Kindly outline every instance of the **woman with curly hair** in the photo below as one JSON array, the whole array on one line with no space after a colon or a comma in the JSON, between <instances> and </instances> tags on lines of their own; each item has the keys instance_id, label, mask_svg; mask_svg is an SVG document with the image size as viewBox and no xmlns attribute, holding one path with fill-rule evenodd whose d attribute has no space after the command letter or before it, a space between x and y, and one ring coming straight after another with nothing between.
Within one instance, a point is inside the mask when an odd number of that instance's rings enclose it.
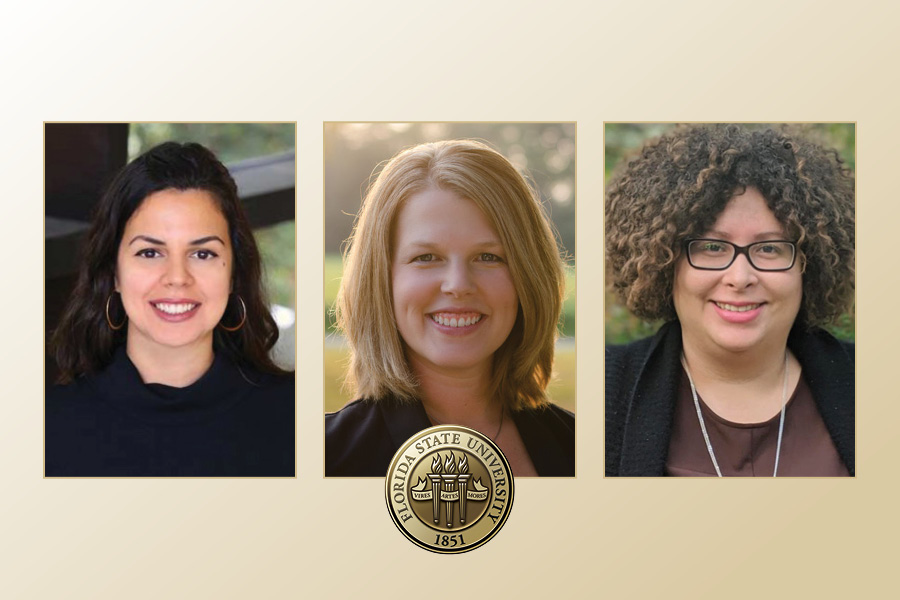
<instances>
[{"instance_id":1,"label":"woman with curly hair","mask_svg":"<svg viewBox=\"0 0 900 600\"><path fill-rule=\"evenodd\" d=\"M386 164L366 194L350 242L336 308L337 322L351 348L349 383L359 399L326 417L325 471L327 476L384 476L395 452L410 436L432 425L449 423L471 427L490 437L503 450L515 475L574 476L574 415L550 403L545 395L551 372L564 289L562 261L548 221L535 191L507 159L481 142L454 140L419 145L401 152Z\"/></svg>"},{"instance_id":2,"label":"woman with curly hair","mask_svg":"<svg viewBox=\"0 0 900 600\"><path fill-rule=\"evenodd\" d=\"M76 286L52 341L60 371L60 384L47 391L45 473L49 476L292 476L294 472L294 378L274 364L268 353L278 338L278 328L269 312L261 284L260 256L234 181L225 166L203 145L168 142L157 146L129 163L117 174L95 210Z\"/></svg>"},{"instance_id":3,"label":"woman with curly hair","mask_svg":"<svg viewBox=\"0 0 900 600\"><path fill-rule=\"evenodd\" d=\"M854 472L854 345L838 341L820 328L850 308L854 292L854 180L836 153L788 130L750 129L736 125L683 126L648 143L610 182L605 206L607 278L623 302L638 318L667 320L655 336L624 346L609 346L606 352L606 474L610 476L852 476Z\"/></svg>"}]
</instances>

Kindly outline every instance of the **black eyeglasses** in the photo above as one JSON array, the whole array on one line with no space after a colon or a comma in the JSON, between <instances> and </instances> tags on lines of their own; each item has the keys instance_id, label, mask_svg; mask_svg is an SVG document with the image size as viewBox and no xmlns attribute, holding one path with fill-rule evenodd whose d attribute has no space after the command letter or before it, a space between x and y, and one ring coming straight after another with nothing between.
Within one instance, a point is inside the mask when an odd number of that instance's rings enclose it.
<instances>
[{"instance_id":1,"label":"black eyeglasses","mask_svg":"<svg viewBox=\"0 0 900 600\"><path fill-rule=\"evenodd\" d=\"M786 271L793 267L796 256L796 243L783 240L767 240L758 242L745 246L740 246L724 240L701 238L703 239L689 239L684 242L689 263L692 267L703 270L724 270L731 266L738 255L742 254L746 256L751 266L760 271Z\"/></svg>"}]
</instances>

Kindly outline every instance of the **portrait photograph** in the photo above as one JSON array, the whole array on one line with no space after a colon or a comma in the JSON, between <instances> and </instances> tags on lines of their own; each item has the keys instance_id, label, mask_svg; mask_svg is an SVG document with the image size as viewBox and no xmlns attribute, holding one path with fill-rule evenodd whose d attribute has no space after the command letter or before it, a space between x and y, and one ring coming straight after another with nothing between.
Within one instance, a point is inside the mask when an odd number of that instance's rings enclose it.
<instances>
[{"instance_id":1,"label":"portrait photograph","mask_svg":"<svg viewBox=\"0 0 900 600\"><path fill-rule=\"evenodd\" d=\"M196 477L295 476L295 463L295 125L291 123L45 123L45 157L45 477Z\"/></svg>"},{"instance_id":2,"label":"portrait photograph","mask_svg":"<svg viewBox=\"0 0 900 600\"><path fill-rule=\"evenodd\" d=\"M574 123L325 123L325 252L325 476L384 476L392 456L406 439L429 426L451 424L475 429L499 444L516 476L574 477L575 473L575 168L576 132Z\"/></svg>"},{"instance_id":3,"label":"portrait photograph","mask_svg":"<svg viewBox=\"0 0 900 600\"><path fill-rule=\"evenodd\" d=\"M606 388L606 476L675 476L835 477L855 475L855 123L791 124L733 123L659 124L606 123L605 130L606 162L605 231L606 269Z\"/></svg>"}]
</instances>

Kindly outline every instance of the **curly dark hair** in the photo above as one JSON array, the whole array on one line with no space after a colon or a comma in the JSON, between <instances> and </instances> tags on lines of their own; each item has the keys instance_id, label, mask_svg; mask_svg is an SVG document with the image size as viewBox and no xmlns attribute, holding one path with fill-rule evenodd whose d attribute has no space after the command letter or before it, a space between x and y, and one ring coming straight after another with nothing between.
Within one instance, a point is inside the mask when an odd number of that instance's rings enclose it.
<instances>
[{"instance_id":1,"label":"curly dark hair","mask_svg":"<svg viewBox=\"0 0 900 600\"><path fill-rule=\"evenodd\" d=\"M792 128L751 130L735 124L680 126L657 139L646 142L639 155L616 174L608 186L605 211L607 279L627 307L639 317L649 320L676 318L673 300L674 266L683 253L683 240L705 235L733 196L751 186L759 191L791 240L796 240L803 277L803 298L798 321L808 326L828 324L848 309L855 291L855 180L837 152L812 141L810 136Z\"/></svg>"},{"instance_id":2,"label":"curly dark hair","mask_svg":"<svg viewBox=\"0 0 900 600\"><path fill-rule=\"evenodd\" d=\"M243 326L233 333L217 327L213 335L213 347L240 363L247 364L263 372L285 374L267 355L278 339L278 328L269 311L261 281L262 274L261 259L251 228L238 197L237 186L227 169L210 150L199 144L166 142L151 149L125 166L115 177L94 211L90 230L84 246L76 285L51 342L60 371L58 383L68 383L78 376L98 371L111 362L115 348L125 342L127 326L115 331L107 324L106 308L114 290L117 255L126 224L143 201L152 193L170 188L180 190L194 189L205 190L212 195L228 224L233 253L232 287L244 301L246 318ZM232 306L238 303L230 301L224 318L229 324L241 321L241 309ZM115 302L110 309L117 322L122 311L121 302Z\"/></svg>"}]
</instances>

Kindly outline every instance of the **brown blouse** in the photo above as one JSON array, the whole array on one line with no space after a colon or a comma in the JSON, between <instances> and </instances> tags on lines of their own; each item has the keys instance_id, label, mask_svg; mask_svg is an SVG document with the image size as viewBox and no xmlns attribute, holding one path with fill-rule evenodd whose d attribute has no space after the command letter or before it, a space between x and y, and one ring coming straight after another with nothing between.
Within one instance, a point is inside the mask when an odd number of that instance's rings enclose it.
<instances>
[{"instance_id":1,"label":"brown blouse","mask_svg":"<svg viewBox=\"0 0 900 600\"><path fill-rule=\"evenodd\" d=\"M786 407L785 420L778 472L778 476L848 476L849 472L841 460L816 406L802 372L798 384ZM773 473L778 435L780 412L765 422L752 424L735 423L719 417L705 404L698 392L701 410L713 450L723 476L754 476L771 477ZM666 466L666 474L672 476L717 476L709 455L698 419L687 377L682 368L681 378Z\"/></svg>"}]
</instances>

